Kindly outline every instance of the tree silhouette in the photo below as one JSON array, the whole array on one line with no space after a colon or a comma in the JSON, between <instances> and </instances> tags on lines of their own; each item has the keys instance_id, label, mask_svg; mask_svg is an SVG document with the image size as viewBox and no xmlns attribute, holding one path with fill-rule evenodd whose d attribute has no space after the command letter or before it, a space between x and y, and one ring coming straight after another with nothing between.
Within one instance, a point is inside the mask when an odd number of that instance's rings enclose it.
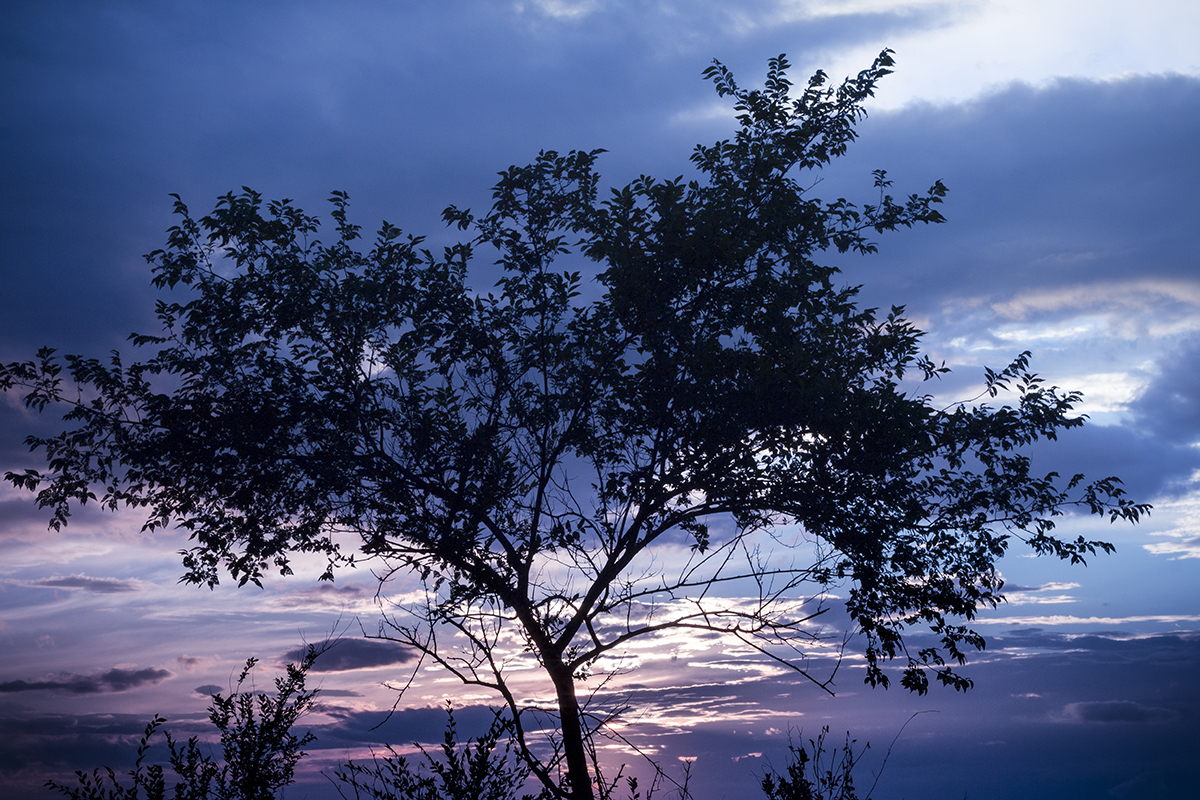
<instances>
[{"instance_id":1,"label":"tree silhouette","mask_svg":"<svg viewBox=\"0 0 1200 800\"><path fill-rule=\"evenodd\" d=\"M438 757L417 744L424 757L422 765L415 766L388 744L385 755L376 754L371 763L349 762L334 771L339 793L344 798L356 800L516 800L520 794L523 800L539 800L548 796L545 789L537 796L521 793L529 774L528 767L512 758L511 719L496 711L489 729L477 739L460 742L451 706L447 706L448 719Z\"/></svg>"},{"instance_id":2,"label":"tree silhouette","mask_svg":"<svg viewBox=\"0 0 1200 800\"><path fill-rule=\"evenodd\" d=\"M152 740L167 720L158 715L147 725L141 739L128 787L121 784L112 768L94 769L90 774L77 770L78 788L47 780L46 787L75 800L164 800L168 795L176 800L273 800L279 790L293 782L295 765L306 755L304 748L316 739L311 733L297 735L294 729L297 721L314 707L318 691L306 688L307 673L321 651L310 647L299 664L287 664L284 675L275 680L275 696L241 689L257 663L257 658L248 659L235 687L228 695L214 694L209 709L209 719L219 732L222 756L219 760L204 750L197 736L181 743L163 730L169 752L169 764L177 779L169 786L162 764L145 764Z\"/></svg>"},{"instance_id":3,"label":"tree silhouette","mask_svg":"<svg viewBox=\"0 0 1200 800\"><path fill-rule=\"evenodd\" d=\"M897 201L884 171L875 172L876 203L812 198L813 177L851 144L866 101L894 62L885 50L870 68L834 87L821 72L794 93L783 56L771 60L763 90L744 90L719 62L704 73L739 114L735 138L694 149L695 180L640 179L601 198L596 152L542 153L532 164L500 172L491 210L481 217L451 206L444 216L469 238L436 254L386 221L365 249L342 192L332 194L333 239L323 242L318 221L286 200L267 204L251 189L222 197L211 214L195 220L178 196L167 246L148 255L157 288L175 292L157 305L163 331L131 338L149 357L132 363L40 352L38 361L4 366L0 387L23 387L31 407L66 403L66 432L28 441L47 456L49 469L7 475L64 524L74 502L146 508L148 530L176 524L194 540L182 556L189 582L212 585L226 572L242 585L289 566L292 553L323 553L327 580L341 567L373 558L384 580L411 574L424 586L419 599L390 613L382 630L463 680L496 691L510 711L520 754L547 790L581 800L605 785L593 744L607 717L577 693L581 682L634 640L680 629L733 638L828 687L832 676L810 673L804 655L821 634L822 595L833 586L848 586L847 611L865 638L866 680L887 686L887 662L900 658L903 686L924 693L930 676L961 690L971 682L953 670L984 639L963 622L1003 599L996 562L1013 540L1075 563L1109 544L1054 537L1054 518L1073 508L1135 521L1148 507L1127 501L1117 480L1033 475L1024 448L1084 422L1070 413L1080 395L1048 387L1028 371L1028 353L986 378L985 394L1016 391L1010 404L936 406L921 384L947 371L919 353L920 333L895 306L886 315L862 307L825 258L876 250L872 235L941 221L942 183ZM544 709L510 690L508 657L531 653L554 689L554 704ZM491 292L470 289L467 270L476 251L494 259L501 275ZM903 635L911 628L931 630L939 644L911 652Z\"/></svg>"}]
</instances>

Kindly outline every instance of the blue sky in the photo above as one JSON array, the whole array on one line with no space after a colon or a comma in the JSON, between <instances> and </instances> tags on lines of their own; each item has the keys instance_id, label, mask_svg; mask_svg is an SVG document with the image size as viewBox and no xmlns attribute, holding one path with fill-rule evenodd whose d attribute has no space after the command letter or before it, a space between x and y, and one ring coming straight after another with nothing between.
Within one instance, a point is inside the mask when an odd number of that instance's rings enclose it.
<instances>
[{"instance_id":1,"label":"blue sky","mask_svg":"<svg viewBox=\"0 0 1200 800\"><path fill-rule=\"evenodd\" d=\"M632 654L622 684L634 708L624 732L668 763L691 756L702 799L751 795L767 760L779 766L789 730L813 736L823 724L873 743L863 768L876 771L893 736L918 711L894 747L876 797L1156 797L1196 785L1200 717L1200 531L1200 263L1194 243L1200 217L1200 7L1191 2L956 2L571 2L147 3L11 3L0 31L0 361L28 358L42 344L98 356L155 327L145 254L163 243L175 191L197 212L243 184L318 212L331 189L348 191L356 220L369 228L383 218L435 242L451 240L439 219L446 204L486 208L495 172L547 149L608 149L599 166L608 184L686 174L692 145L730 136L733 116L699 74L716 57L748 84L761 79L768 58L786 52L797 83L819 68L837 78L863 69L884 46L896 50L897 72L883 81L855 147L825 174L818 195L869 201L872 169L885 168L902 194L945 181L947 225L881 237L878 255L829 257L871 305L903 304L926 331L928 352L956 369L936 390L947 402L975 395L984 364L999 366L1026 348L1049 383L1083 391L1091 424L1034 455L1044 468L1123 476L1133 497L1154 502L1154 515L1136 528L1069 518L1062 531L1113 540L1118 550L1081 568L1015 556L1003 562L1011 601L983 618L990 645L969 667L977 687L966 696L936 689L924 697L866 688L853 657L840 668L835 698L718 642L669 640ZM207 698L196 687L227 686L247 655L264 659L263 681L300 642L377 626L374 578L361 572L318 587L315 568L255 589L181 587L177 534L139 535L140 517L84 510L56 534L28 497L6 486L0 493L0 782L17 796L39 797L45 775L117 761L152 714L164 713L180 731L199 729ZM319 739L304 780L288 797L328 797L330 787L313 771L379 742L438 738L444 699L470 708L490 701L432 673L420 675L392 722L371 732L395 697L383 683L408 678L409 653L347 643L321 677L326 708L311 720ZM43 426L12 397L0 404L0 468L33 466L20 441Z\"/></svg>"}]
</instances>

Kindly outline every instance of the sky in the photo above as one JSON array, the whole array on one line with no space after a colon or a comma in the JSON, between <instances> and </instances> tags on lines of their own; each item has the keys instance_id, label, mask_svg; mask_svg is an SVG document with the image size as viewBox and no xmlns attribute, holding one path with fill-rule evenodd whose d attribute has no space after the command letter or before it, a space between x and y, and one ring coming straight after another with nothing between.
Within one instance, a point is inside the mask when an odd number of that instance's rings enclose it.
<instances>
[{"instance_id":1,"label":"sky","mask_svg":"<svg viewBox=\"0 0 1200 800\"><path fill-rule=\"evenodd\" d=\"M1048 383L1082 391L1090 424L1033 453L1039 468L1123 477L1130 495L1156 507L1137 527L1069 516L1061 533L1110 540L1118 549L1081 567L1014 554L1002 561L1010 601L979 620L989 644L966 668L976 687L965 695L935 688L925 697L863 686L861 661L849 654L837 674L834 697L723 642L670 637L630 653L620 685L631 708L620 731L675 773L689 763L697 800L754 796L763 770L783 767L788 736L870 741L857 783L878 798L1148 798L1186 795L1200 780L1200 448L1200 199L1200 5L1188 0L1010 0L1006 2L531 0L520 2L68 2L6 3L0 28L0 362L27 359L42 345L93 356L128 347L128 333L156 329L146 253L164 244L175 192L199 214L242 185L319 213L331 189L349 192L353 218L368 228L385 219L436 244L454 240L439 220L445 205L486 209L496 172L548 149L607 149L598 165L607 185L688 174L691 147L733 135L732 111L700 76L715 57L748 86L762 79L768 58L786 52L797 84L819 68L836 78L863 70L885 46L896 51L896 73L883 80L852 150L823 173L818 195L871 201L872 169L887 169L898 193L921 192L939 178L949 188L943 225L882 236L874 256L828 256L869 305L902 304L925 331L927 352L955 370L935 390L946 403L975 395L986 365L1001 367L1026 348ZM423 671L384 722L415 662L407 651L360 639L380 621L375 579L364 570L318 585L316 567L251 588L181 586L178 533L139 534L140 516L84 509L59 533L25 493L0 486L0 784L9 798L47 797L42 781L106 763L121 767L146 721L161 712L176 732L202 732L208 692L228 688L248 656L262 659L255 678L264 687L303 643L343 636L314 674L323 689L321 710L307 721L318 738L288 798L336 796L320 771L384 742L438 741L448 699L467 733L479 733L492 698ZM36 466L21 441L53 427L10 396L0 402L0 469ZM532 670L517 681L528 692L541 692Z\"/></svg>"}]
</instances>

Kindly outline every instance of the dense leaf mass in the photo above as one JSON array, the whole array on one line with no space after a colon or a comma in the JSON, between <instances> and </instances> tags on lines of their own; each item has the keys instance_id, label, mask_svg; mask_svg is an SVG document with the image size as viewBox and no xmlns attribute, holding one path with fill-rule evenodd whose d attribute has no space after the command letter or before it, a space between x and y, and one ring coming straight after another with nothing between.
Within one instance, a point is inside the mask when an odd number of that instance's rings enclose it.
<instances>
[{"instance_id":1,"label":"dense leaf mass","mask_svg":"<svg viewBox=\"0 0 1200 800\"><path fill-rule=\"evenodd\" d=\"M874 173L879 202L863 205L811 197L814 175L848 148L867 99L893 62L885 50L871 68L833 88L821 72L793 93L783 56L771 61L764 90L743 90L720 63L705 72L721 96L734 99L739 128L734 139L695 148L695 180L648 178L602 194L595 166L601 152L541 153L532 164L502 171L487 215L449 207L444 218L467 234L467 242L435 252L386 222L366 248L340 191L332 195L333 238L325 241L317 217L247 189L221 197L213 213L195 220L178 197L167 246L148 255L157 287L174 290L157 306L162 332L132 339L149 356L134 363L53 354L0 371L3 388L24 387L31 407L68 403L66 432L29 443L46 454L49 469L7 475L64 523L75 501L145 507L148 529L175 524L190 531L194 545L184 553L187 580L212 586L226 573L244 585L303 551L328 556L328 571L367 556L424 579L430 601L393 620L391 632L465 679L498 689L521 724L521 704L508 692L496 649L513 629L555 683L564 757L575 796L591 795L582 746L589 732L574 683L630 639L677 626L730 635L803 671L818 606L795 600L848 586L848 611L865 636L868 682L887 684L886 662L902 658L904 686L924 693L930 674L960 689L970 684L951 667L984 640L961 623L1002 599L996 562L1015 537L1040 552L1079 562L1107 543L1054 538L1054 518L1073 507L1133 521L1148 508L1125 499L1118 481L1033 475L1024 448L1084 422L1071 411L1080 396L1048 387L1028 371L1028 353L986 378L985 392L1013 391L1011 404L938 406L919 387L946 370L920 354L920 333L896 307L884 314L863 307L825 258L874 251L873 234L941 221L942 183L897 201L884 171ZM475 251L494 253L502 276L489 293L470 289L467 272ZM902 635L911 625L933 629L941 645L910 653ZM437 631L449 628L469 638L471 653L437 648ZM733 602L705 591L723 581L752 597ZM682 567L648 556L683 550ZM533 771L553 785L554 757Z\"/></svg>"}]
</instances>

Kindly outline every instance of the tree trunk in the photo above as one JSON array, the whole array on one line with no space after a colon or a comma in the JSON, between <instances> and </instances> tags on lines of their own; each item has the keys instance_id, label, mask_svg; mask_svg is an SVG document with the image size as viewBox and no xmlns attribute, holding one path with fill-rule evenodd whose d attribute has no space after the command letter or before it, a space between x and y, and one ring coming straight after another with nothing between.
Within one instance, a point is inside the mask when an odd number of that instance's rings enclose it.
<instances>
[{"instance_id":1,"label":"tree trunk","mask_svg":"<svg viewBox=\"0 0 1200 800\"><path fill-rule=\"evenodd\" d=\"M563 664L547 665L547 669L555 685L559 709L563 749L567 765L567 771L571 800L594 800L594 794L585 746L580 709L575 691L574 680L569 669Z\"/></svg>"}]
</instances>

